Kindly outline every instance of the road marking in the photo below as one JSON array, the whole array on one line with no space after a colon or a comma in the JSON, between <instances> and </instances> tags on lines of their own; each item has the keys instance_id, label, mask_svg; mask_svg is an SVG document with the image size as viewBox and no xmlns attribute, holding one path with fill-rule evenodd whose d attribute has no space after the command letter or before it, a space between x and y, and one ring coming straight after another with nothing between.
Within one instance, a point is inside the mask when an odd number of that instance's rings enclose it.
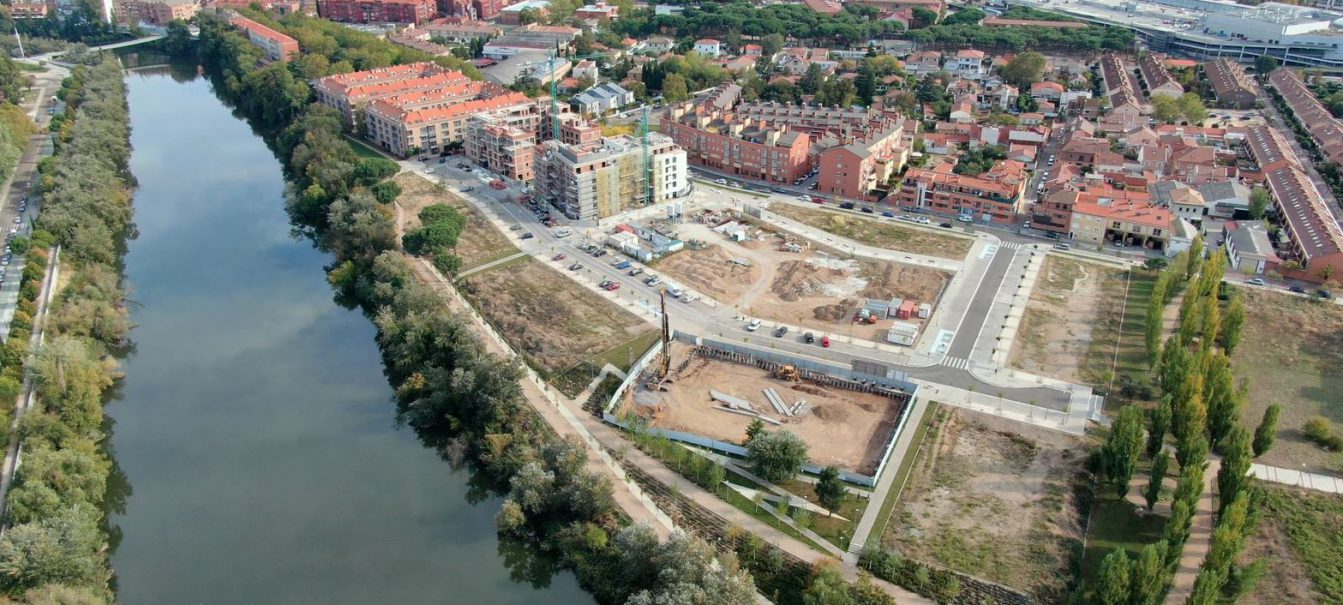
<instances>
[{"instance_id":1,"label":"road marking","mask_svg":"<svg viewBox=\"0 0 1343 605\"><path fill-rule=\"evenodd\" d=\"M995 244L990 244L985 246L979 255L979 259L982 260L991 258L995 255L999 248L999 245Z\"/></svg>"},{"instance_id":2,"label":"road marking","mask_svg":"<svg viewBox=\"0 0 1343 605\"><path fill-rule=\"evenodd\" d=\"M939 363L941 365L958 369L968 369L969 359L947 356Z\"/></svg>"},{"instance_id":3,"label":"road marking","mask_svg":"<svg viewBox=\"0 0 1343 605\"><path fill-rule=\"evenodd\" d=\"M1014 242L1005 242L1001 245L1006 249L1013 250L1020 248L1021 244Z\"/></svg>"}]
</instances>

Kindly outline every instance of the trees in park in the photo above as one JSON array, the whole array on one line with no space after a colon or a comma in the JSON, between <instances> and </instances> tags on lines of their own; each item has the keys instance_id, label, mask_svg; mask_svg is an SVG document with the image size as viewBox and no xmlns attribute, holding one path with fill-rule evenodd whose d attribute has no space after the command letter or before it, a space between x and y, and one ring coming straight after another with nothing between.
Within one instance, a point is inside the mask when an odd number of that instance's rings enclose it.
<instances>
[{"instance_id":1,"label":"trees in park","mask_svg":"<svg viewBox=\"0 0 1343 605\"><path fill-rule=\"evenodd\" d=\"M1102 450L1107 476L1120 496L1126 493L1138 459L1143 447L1143 410L1136 406L1127 406L1121 409L1112 425L1109 437Z\"/></svg>"},{"instance_id":2,"label":"trees in park","mask_svg":"<svg viewBox=\"0 0 1343 605\"><path fill-rule=\"evenodd\" d=\"M1129 602L1131 591L1131 578L1127 553L1123 548L1117 548L1103 559L1097 577L1094 593L1094 602L1103 605L1125 605Z\"/></svg>"},{"instance_id":3,"label":"trees in park","mask_svg":"<svg viewBox=\"0 0 1343 605\"><path fill-rule=\"evenodd\" d=\"M764 479L773 482L782 481L790 478L800 471L807 458L807 448L804 442L792 432L785 430L760 433L747 444L747 460L755 473Z\"/></svg>"},{"instance_id":4,"label":"trees in park","mask_svg":"<svg viewBox=\"0 0 1343 605\"><path fill-rule=\"evenodd\" d=\"M1149 484L1144 491L1144 498L1149 511L1153 509L1158 501L1162 488L1162 484L1164 480L1169 463L1169 455L1164 452L1159 452L1153 459Z\"/></svg>"}]
</instances>

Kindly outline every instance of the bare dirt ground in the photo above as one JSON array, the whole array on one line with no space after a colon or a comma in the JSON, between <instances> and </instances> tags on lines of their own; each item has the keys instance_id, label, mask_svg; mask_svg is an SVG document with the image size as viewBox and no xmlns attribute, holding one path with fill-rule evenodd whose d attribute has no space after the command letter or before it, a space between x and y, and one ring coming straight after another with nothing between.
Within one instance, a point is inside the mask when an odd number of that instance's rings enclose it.
<instances>
[{"instance_id":1,"label":"bare dirt ground","mask_svg":"<svg viewBox=\"0 0 1343 605\"><path fill-rule=\"evenodd\" d=\"M1049 254L1040 272L1009 355L1009 367L1070 382L1082 382L1096 377L1085 376L1089 361L1107 361L1106 355L1112 355L1116 338L1126 272L1115 268ZM1107 321L1114 321L1114 330L1103 330ZM1092 354L1105 359L1087 360ZM1108 367L1107 363L1093 364L1102 366Z\"/></svg>"},{"instance_id":2,"label":"bare dirt ground","mask_svg":"<svg viewBox=\"0 0 1343 605\"><path fill-rule=\"evenodd\" d=\"M1328 302L1244 288L1247 316L1241 341L1232 355L1233 371L1238 378L1248 378L1249 396L1241 414L1242 422L1257 427L1267 406L1275 402L1282 406L1277 439L1272 449L1258 460L1262 463L1315 472L1338 474L1343 468L1343 454L1327 451L1305 438L1301 428L1312 416L1322 416L1333 423L1335 431L1343 430L1343 307Z\"/></svg>"},{"instance_id":3,"label":"bare dirt ground","mask_svg":"<svg viewBox=\"0 0 1343 605\"><path fill-rule=\"evenodd\" d=\"M776 379L756 367L696 357L682 372L674 373L667 392L653 394L660 398L661 404L653 422L654 427L683 431L728 442L739 443L745 439L745 430L753 418L716 409L720 404L709 397L709 390L713 389L748 401L765 416L783 421L782 427L767 425L770 430L781 428L795 433L808 445L810 461L819 465L829 465L869 475L874 472L898 418L899 407L894 400L876 395L823 387L804 382L790 382ZM805 399L812 411L792 417L780 417L763 395L763 388L773 388L788 405ZM673 370L686 358L690 347L677 343L673 348ZM623 410L647 413L648 407L635 403L632 397L626 400Z\"/></svg>"},{"instance_id":4,"label":"bare dirt ground","mask_svg":"<svg viewBox=\"0 0 1343 605\"><path fill-rule=\"evenodd\" d=\"M770 204L769 211L859 243L882 248L955 260L963 260L973 244L973 239L945 234L892 221L874 218L867 218L839 212L808 208L787 204Z\"/></svg>"},{"instance_id":5,"label":"bare dirt ground","mask_svg":"<svg viewBox=\"0 0 1343 605\"><path fill-rule=\"evenodd\" d=\"M883 318L875 324L854 324L852 319L867 298L887 300L898 297L936 305L952 275L938 270L895 262L852 257L804 240L793 239L803 245L801 253L781 250L784 237L768 233L763 240L732 242L702 226L691 225L682 229L691 235L714 243L704 250L684 250L659 261L654 268L669 277L754 317L825 332L882 341L893 320ZM746 260L750 266L733 263L731 259ZM921 320L912 318L904 321L921 325Z\"/></svg>"},{"instance_id":6,"label":"bare dirt ground","mask_svg":"<svg viewBox=\"0 0 1343 605\"><path fill-rule=\"evenodd\" d=\"M1083 527L1075 506L1072 485L1077 474L1085 469L1085 454L1081 442L1073 437L987 415L949 408L940 413L918 453L908 481L882 542L889 548L916 559L936 562L951 568L1033 593L1044 603L1062 602L1075 557L1080 556Z\"/></svg>"},{"instance_id":7,"label":"bare dirt ground","mask_svg":"<svg viewBox=\"0 0 1343 605\"><path fill-rule=\"evenodd\" d=\"M420 226L418 214L424 207L438 203L446 204L466 214L468 223L460 235L455 253L463 259L462 269L466 270L518 252L505 235L492 224L470 203L415 174L406 172L392 179L402 187L402 192L395 203L402 208L401 219L398 225L399 234Z\"/></svg>"},{"instance_id":8,"label":"bare dirt ground","mask_svg":"<svg viewBox=\"0 0 1343 605\"><path fill-rule=\"evenodd\" d=\"M730 253L726 246L740 247L736 244L710 245L702 250L683 250L659 261L656 265L656 270L674 278L685 285L717 300L734 305L761 276L761 268L755 265L748 267L730 262L731 259L742 255Z\"/></svg>"},{"instance_id":9,"label":"bare dirt ground","mask_svg":"<svg viewBox=\"0 0 1343 605\"><path fill-rule=\"evenodd\" d=\"M1236 601L1243 605L1293 605L1303 603L1323 603L1327 601L1316 589L1309 576L1306 565L1295 553L1283 523L1269 515L1262 515L1258 531L1247 542L1237 564L1247 565L1260 560L1265 566L1265 573L1253 590Z\"/></svg>"},{"instance_id":10,"label":"bare dirt ground","mask_svg":"<svg viewBox=\"0 0 1343 605\"><path fill-rule=\"evenodd\" d=\"M476 308L493 324L515 349L524 354L533 367L553 372L562 371L654 329L651 325L607 299L571 280L540 262L530 259L517 264L510 263L466 277L460 287Z\"/></svg>"}]
</instances>

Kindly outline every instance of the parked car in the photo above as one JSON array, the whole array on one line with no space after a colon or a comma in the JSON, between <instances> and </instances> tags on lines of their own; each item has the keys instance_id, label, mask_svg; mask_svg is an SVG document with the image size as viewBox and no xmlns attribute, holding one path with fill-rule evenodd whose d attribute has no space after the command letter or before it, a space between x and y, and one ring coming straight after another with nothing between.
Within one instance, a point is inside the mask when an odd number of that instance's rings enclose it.
<instances>
[{"instance_id":1,"label":"parked car","mask_svg":"<svg viewBox=\"0 0 1343 605\"><path fill-rule=\"evenodd\" d=\"M1305 288L1299 285L1293 285L1289 286L1289 290L1294 293L1303 294L1306 292Z\"/></svg>"},{"instance_id":2,"label":"parked car","mask_svg":"<svg viewBox=\"0 0 1343 605\"><path fill-rule=\"evenodd\" d=\"M583 266L579 263L575 263L569 266L569 270L573 271L577 271L583 268Z\"/></svg>"},{"instance_id":3,"label":"parked car","mask_svg":"<svg viewBox=\"0 0 1343 605\"><path fill-rule=\"evenodd\" d=\"M525 240L530 239L535 237L533 233L531 232L526 232L521 235L521 239Z\"/></svg>"},{"instance_id":4,"label":"parked car","mask_svg":"<svg viewBox=\"0 0 1343 605\"><path fill-rule=\"evenodd\" d=\"M824 348L830 348L831 342L828 336L822 336L821 341L821 346Z\"/></svg>"},{"instance_id":5,"label":"parked car","mask_svg":"<svg viewBox=\"0 0 1343 605\"><path fill-rule=\"evenodd\" d=\"M661 283L661 278L655 275L651 276L644 280L645 285L654 286Z\"/></svg>"},{"instance_id":6,"label":"parked car","mask_svg":"<svg viewBox=\"0 0 1343 605\"><path fill-rule=\"evenodd\" d=\"M1247 279L1246 284L1250 285L1259 286L1265 286L1266 284L1265 280L1261 278L1252 278L1248 280Z\"/></svg>"},{"instance_id":7,"label":"parked car","mask_svg":"<svg viewBox=\"0 0 1343 605\"><path fill-rule=\"evenodd\" d=\"M945 228L952 228L952 223L948 222L942 222L941 224L940 222L940 227Z\"/></svg>"},{"instance_id":8,"label":"parked car","mask_svg":"<svg viewBox=\"0 0 1343 605\"><path fill-rule=\"evenodd\" d=\"M862 213L872 214L875 212L874 211L871 207L865 206L861 208Z\"/></svg>"},{"instance_id":9,"label":"parked car","mask_svg":"<svg viewBox=\"0 0 1343 605\"><path fill-rule=\"evenodd\" d=\"M555 255L552 259L552 260L557 261L561 261L567 259L567 255L563 253L560 253Z\"/></svg>"},{"instance_id":10,"label":"parked car","mask_svg":"<svg viewBox=\"0 0 1343 605\"><path fill-rule=\"evenodd\" d=\"M727 185L728 183L726 179L720 178L713 181L717 184L722 185Z\"/></svg>"},{"instance_id":11,"label":"parked car","mask_svg":"<svg viewBox=\"0 0 1343 605\"><path fill-rule=\"evenodd\" d=\"M512 231L518 231L522 229L522 226L519 224L515 224L510 227L511 232Z\"/></svg>"},{"instance_id":12,"label":"parked car","mask_svg":"<svg viewBox=\"0 0 1343 605\"><path fill-rule=\"evenodd\" d=\"M1316 290L1316 296L1322 299L1328 300L1333 298L1332 294L1329 290L1321 289Z\"/></svg>"},{"instance_id":13,"label":"parked car","mask_svg":"<svg viewBox=\"0 0 1343 605\"><path fill-rule=\"evenodd\" d=\"M606 255L607 251L603 249L597 249L591 254L595 257L601 257Z\"/></svg>"},{"instance_id":14,"label":"parked car","mask_svg":"<svg viewBox=\"0 0 1343 605\"><path fill-rule=\"evenodd\" d=\"M628 274L631 276L636 276L643 273L643 269L639 267L634 268L629 270Z\"/></svg>"},{"instance_id":15,"label":"parked car","mask_svg":"<svg viewBox=\"0 0 1343 605\"><path fill-rule=\"evenodd\" d=\"M893 212L889 211L883 211L880 215L886 218L893 218L896 216Z\"/></svg>"},{"instance_id":16,"label":"parked car","mask_svg":"<svg viewBox=\"0 0 1343 605\"><path fill-rule=\"evenodd\" d=\"M780 338L786 335L788 331L788 326L779 326L774 332L774 337Z\"/></svg>"},{"instance_id":17,"label":"parked car","mask_svg":"<svg viewBox=\"0 0 1343 605\"><path fill-rule=\"evenodd\" d=\"M848 210L849 209L853 209L856 205L852 202L844 202L840 204L840 208Z\"/></svg>"},{"instance_id":18,"label":"parked car","mask_svg":"<svg viewBox=\"0 0 1343 605\"><path fill-rule=\"evenodd\" d=\"M1068 250L1072 247L1069 244L1065 243L1054 244L1054 248L1060 250Z\"/></svg>"},{"instance_id":19,"label":"parked car","mask_svg":"<svg viewBox=\"0 0 1343 605\"><path fill-rule=\"evenodd\" d=\"M461 189L462 193L469 193L474 191L476 189L472 186L468 186Z\"/></svg>"},{"instance_id":20,"label":"parked car","mask_svg":"<svg viewBox=\"0 0 1343 605\"><path fill-rule=\"evenodd\" d=\"M973 222L973 218L968 215L962 214L957 216L955 220L964 223L969 223Z\"/></svg>"},{"instance_id":21,"label":"parked car","mask_svg":"<svg viewBox=\"0 0 1343 605\"><path fill-rule=\"evenodd\" d=\"M610 284L614 283L612 280L608 279L604 279L599 283L599 287L604 289L608 287Z\"/></svg>"},{"instance_id":22,"label":"parked car","mask_svg":"<svg viewBox=\"0 0 1343 605\"><path fill-rule=\"evenodd\" d=\"M753 319L746 325L746 330L752 332L756 331L761 325L761 321L758 319Z\"/></svg>"},{"instance_id":23,"label":"parked car","mask_svg":"<svg viewBox=\"0 0 1343 605\"><path fill-rule=\"evenodd\" d=\"M803 334L803 339L806 344L813 344L815 340L813 333L807 332Z\"/></svg>"},{"instance_id":24,"label":"parked car","mask_svg":"<svg viewBox=\"0 0 1343 605\"><path fill-rule=\"evenodd\" d=\"M621 284L618 282L610 282L605 288L606 290L611 291L615 291L621 288Z\"/></svg>"},{"instance_id":25,"label":"parked car","mask_svg":"<svg viewBox=\"0 0 1343 605\"><path fill-rule=\"evenodd\" d=\"M800 195L798 199L804 202L811 202L813 198L809 195L803 194L804 195Z\"/></svg>"}]
</instances>

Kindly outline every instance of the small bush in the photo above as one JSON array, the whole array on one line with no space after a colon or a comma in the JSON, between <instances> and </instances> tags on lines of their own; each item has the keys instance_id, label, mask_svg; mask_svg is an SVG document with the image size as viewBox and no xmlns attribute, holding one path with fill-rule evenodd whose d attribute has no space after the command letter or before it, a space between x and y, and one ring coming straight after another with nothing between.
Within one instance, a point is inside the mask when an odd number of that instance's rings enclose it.
<instances>
[{"instance_id":1,"label":"small bush","mask_svg":"<svg viewBox=\"0 0 1343 605\"><path fill-rule=\"evenodd\" d=\"M1307 439L1331 451L1343 451L1343 436L1335 435L1331 423L1323 417L1317 416L1309 419L1303 426L1302 431Z\"/></svg>"}]
</instances>

